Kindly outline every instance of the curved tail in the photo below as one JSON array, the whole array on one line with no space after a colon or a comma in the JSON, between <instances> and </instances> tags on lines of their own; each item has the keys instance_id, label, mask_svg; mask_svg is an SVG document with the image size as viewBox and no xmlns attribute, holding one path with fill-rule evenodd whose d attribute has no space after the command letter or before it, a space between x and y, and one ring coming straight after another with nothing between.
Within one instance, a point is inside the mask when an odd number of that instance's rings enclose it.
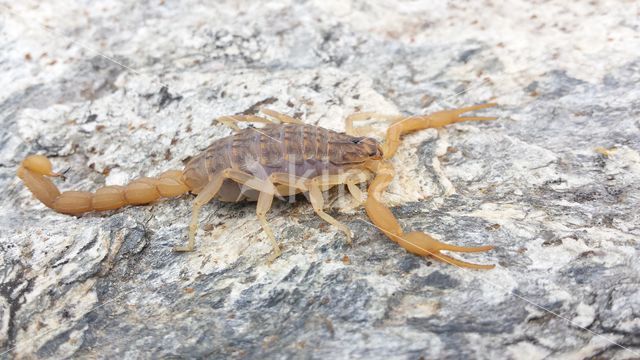
<instances>
[{"instance_id":1,"label":"curved tail","mask_svg":"<svg viewBox=\"0 0 640 360\"><path fill-rule=\"evenodd\" d=\"M62 175L52 171L52 163L43 155L30 155L23 161L17 171L17 175L25 184L34 195L38 199L49 208L64 214L77 215L92 211L114 210L129 205L138 205L147 204L162 197L173 197L181 195L190 190L182 180L182 171L168 171L163 173L156 178L140 178L125 186L106 186L99 189L94 193L82 191L69 191L61 192L48 177L57 177Z\"/></svg>"}]
</instances>

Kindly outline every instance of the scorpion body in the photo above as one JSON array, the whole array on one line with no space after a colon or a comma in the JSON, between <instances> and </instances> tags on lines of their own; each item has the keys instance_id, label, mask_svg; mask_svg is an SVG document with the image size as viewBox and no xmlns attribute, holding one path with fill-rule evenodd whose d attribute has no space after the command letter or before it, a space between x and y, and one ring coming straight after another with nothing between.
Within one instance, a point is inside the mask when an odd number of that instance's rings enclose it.
<instances>
[{"instance_id":1,"label":"scorpion body","mask_svg":"<svg viewBox=\"0 0 640 360\"><path fill-rule=\"evenodd\" d=\"M215 141L200 154L188 162L184 170L184 180L191 192L196 193L206 185L214 174L228 168L236 169L249 174L258 179L265 180L274 173L287 173L294 177L313 178L325 175L336 175L352 169L372 157L382 157L381 150L376 140L364 137L356 137L315 126L292 123L286 124L270 124L257 130L253 128L243 129L231 136ZM236 202L244 200L257 201L259 193L227 178L215 198L228 202Z\"/></svg>"},{"instance_id":2,"label":"scorpion body","mask_svg":"<svg viewBox=\"0 0 640 360\"><path fill-rule=\"evenodd\" d=\"M92 211L114 210L124 206L148 204L161 198L177 197L189 192L197 195L194 203L187 245L175 247L175 251L193 251L201 207L215 198L221 201L235 202L244 200L257 201L257 216L274 249L273 259L280 255L280 249L266 218L274 197L282 198L300 193L306 193L316 213L325 220L342 231L351 244L351 232L347 227L325 212L322 191L343 183L359 204L363 204L371 222L388 237L412 253L427 256L459 266L488 270L494 266L468 263L441 253L441 249L456 252L477 252L491 250L492 246L462 247L443 243L422 232L405 233L393 214L380 200L395 175L390 158L396 153L402 134L422 129L439 127L463 121L493 120L495 117L459 116L464 113L496 105L484 104L420 116L387 116L371 113L358 113L346 118L346 134L303 123L296 119L267 109L261 111L270 118L251 115L224 116L217 120L237 130L235 134L215 141L200 154L191 159L182 171L167 171L154 178L140 178L125 186L105 186L94 193L83 191L67 191L61 193L49 178L61 175L52 171L51 161L41 155L32 155L23 160L16 173L38 199L47 206L61 213L76 215ZM367 119L372 117L384 118L390 122L384 143L369 137L358 136L352 122ZM260 128L238 128L237 122L253 122L267 124ZM366 201L357 184L370 181Z\"/></svg>"}]
</instances>

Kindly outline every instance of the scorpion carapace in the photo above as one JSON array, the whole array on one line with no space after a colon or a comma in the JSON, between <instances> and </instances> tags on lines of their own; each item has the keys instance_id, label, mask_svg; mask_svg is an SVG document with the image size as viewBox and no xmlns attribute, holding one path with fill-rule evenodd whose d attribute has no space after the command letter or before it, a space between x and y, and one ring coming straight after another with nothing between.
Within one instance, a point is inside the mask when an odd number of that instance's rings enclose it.
<instances>
[{"instance_id":1,"label":"scorpion carapace","mask_svg":"<svg viewBox=\"0 0 640 360\"><path fill-rule=\"evenodd\" d=\"M40 154L26 157L16 173L36 197L47 206L61 213L76 215L92 211L114 210L127 205L140 205L150 203L162 197L176 197L189 192L196 194L186 246L175 247L176 251L193 251L200 210L203 205L216 198L222 201L257 201L257 216L273 247L273 258L280 256L280 249L266 218L274 197L284 197L306 192L316 214L342 231L350 244L352 235L350 229L325 212L322 191L334 186L344 184L357 201L363 205L373 224L388 237L410 252L459 266L480 269L490 269L494 266L468 263L443 254L442 250L457 252L478 252L490 250L493 246L463 247L444 244L421 232L404 232L394 215L380 200L395 175L390 159L398 149L401 136L406 133L428 128L438 128L449 124L467 121L492 120L496 117L460 116L464 113L496 105L490 103L418 116L389 116L372 113L357 113L346 118L346 134L314 126L302 124L299 120L267 109L260 110L269 118L252 115L225 116L217 119L236 130L235 134L215 141L204 151L189 161L182 171L168 171L155 178L140 178L125 186L106 186L94 192L74 191L60 192L49 178L61 175L52 171L50 160ZM353 127L353 122L377 117L388 120L390 124L383 144L369 137L355 136L358 129ZM240 121L266 123L263 127L241 129L236 125ZM369 181L366 200L357 185Z\"/></svg>"}]
</instances>

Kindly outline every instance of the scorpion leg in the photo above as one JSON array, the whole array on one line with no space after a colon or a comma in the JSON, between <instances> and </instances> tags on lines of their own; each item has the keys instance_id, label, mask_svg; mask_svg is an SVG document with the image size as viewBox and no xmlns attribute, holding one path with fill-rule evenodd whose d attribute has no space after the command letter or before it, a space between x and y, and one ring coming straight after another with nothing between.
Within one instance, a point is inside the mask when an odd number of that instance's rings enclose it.
<instances>
[{"instance_id":1,"label":"scorpion leg","mask_svg":"<svg viewBox=\"0 0 640 360\"><path fill-rule=\"evenodd\" d=\"M395 153L400 144L400 139L401 135L414 131L430 128L439 128L450 124L468 121L474 121L495 120L497 117L491 117L471 116L465 117L459 116L464 113L495 106L495 103L488 103L462 108L437 112L427 115L413 116L407 117L397 120L388 128L385 141L383 145L383 152L385 160L391 158Z\"/></svg>"},{"instance_id":2,"label":"scorpion leg","mask_svg":"<svg viewBox=\"0 0 640 360\"><path fill-rule=\"evenodd\" d=\"M295 118L278 112L270 109L263 108L259 110L265 114L277 120L282 123L287 123L302 124L304 123L300 120Z\"/></svg>"},{"instance_id":3,"label":"scorpion leg","mask_svg":"<svg viewBox=\"0 0 640 360\"><path fill-rule=\"evenodd\" d=\"M286 173L272 173L269 178L273 184L278 184L278 188L283 189L279 192L282 194L295 194L299 192L308 192L309 190L307 184L307 178L301 177Z\"/></svg>"},{"instance_id":4,"label":"scorpion leg","mask_svg":"<svg viewBox=\"0 0 640 360\"><path fill-rule=\"evenodd\" d=\"M193 204L192 216L189 228L188 242L186 246L178 246L174 247L174 251L182 252L189 251L193 251L195 243L195 236L197 231L199 220L199 214L202 206L212 200L219 191L224 181L224 177L222 173L213 174L212 180L199 192Z\"/></svg>"},{"instance_id":5,"label":"scorpion leg","mask_svg":"<svg viewBox=\"0 0 640 360\"><path fill-rule=\"evenodd\" d=\"M277 191L273 183L267 180L262 180L250 174L234 169L228 169L224 171L225 176L243 185L260 192L256 209L256 213L264 232L266 233L272 245L274 253L269 260L272 261L281 255L281 251L271 228L266 219L266 214L271 207L274 195Z\"/></svg>"},{"instance_id":6,"label":"scorpion leg","mask_svg":"<svg viewBox=\"0 0 640 360\"><path fill-rule=\"evenodd\" d=\"M270 124L274 123L273 118L276 123L288 123L303 124L303 122L298 119L289 116L272 110L266 109L261 109L260 111L271 118L271 119L259 116L255 115L241 115L221 116L215 120L231 128L236 131L242 130L237 125L238 122L250 122L259 123Z\"/></svg>"},{"instance_id":7,"label":"scorpion leg","mask_svg":"<svg viewBox=\"0 0 640 360\"><path fill-rule=\"evenodd\" d=\"M404 233L399 223L393 214L381 201L380 197L394 177L394 171L392 165L388 162L380 162L373 171L377 174L369 187L367 200L365 204L365 209L368 216L376 227L382 231L385 235L408 251L415 254L423 256L430 256L437 260L449 263L460 267L464 267L476 269L491 269L495 265L484 265L465 262L448 256L441 253L442 250L457 252L481 252L491 250L493 246L469 247L463 247L446 244L436 240L428 234L418 232Z\"/></svg>"},{"instance_id":8,"label":"scorpion leg","mask_svg":"<svg viewBox=\"0 0 640 360\"><path fill-rule=\"evenodd\" d=\"M266 214L271 207L273 200L274 195L275 194L261 191L259 195L256 210L257 216L265 233L266 233L271 242L273 249L274 253L269 257L269 261L272 262L281 255L281 250L278 244L271 228L268 223L266 218Z\"/></svg>"},{"instance_id":9,"label":"scorpion leg","mask_svg":"<svg viewBox=\"0 0 640 360\"><path fill-rule=\"evenodd\" d=\"M363 171L355 173L347 178L345 182L350 193L355 200L356 204L344 210L351 210L357 208L365 203L365 198L363 193L357 184L368 181L370 177L368 172Z\"/></svg>"},{"instance_id":10,"label":"scorpion leg","mask_svg":"<svg viewBox=\"0 0 640 360\"><path fill-rule=\"evenodd\" d=\"M274 183L286 185L291 188L296 188L309 193L309 198L316 214L329 223L335 226L346 235L348 243L352 244L352 234L349 228L324 212L323 208L324 204L324 199L322 193L322 188L346 183L348 179L360 174L354 171L350 171L340 175L333 175L319 176L310 180L303 177L299 177L284 173L273 173L270 177Z\"/></svg>"},{"instance_id":11,"label":"scorpion leg","mask_svg":"<svg viewBox=\"0 0 640 360\"><path fill-rule=\"evenodd\" d=\"M380 119L387 122L391 122L405 117L401 115L393 115L383 114L372 112L360 112L349 115L345 120L345 131L348 135L355 136L359 136L365 133L369 133L373 131L373 128L370 126L364 126L355 128L353 125L354 121L364 121L376 119Z\"/></svg>"},{"instance_id":12,"label":"scorpion leg","mask_svg":"<svg viewBox=\"0 0 640 360\"><path fill-rule=\"evenodd\" d=\"M231 128L236 131L242 130L238 127L237 122L253 122L270 124L273 123L271 120L261 117L253 115L234 115L230 116L221 116L215 120Z\"/></svg>"},{"instance_id":13,"label":"scorpion leg","mask_svg":"<svg viewBox=\"0 0 640 360\"><path fill-rule=\"evenodd\" d=\"M326 184L327 179L322 179L322 177L319 177L312 179L308 182L309 194L309 198L315 212L319 216L329 223L341 230L346 236L348 244L352 244L352 234L350 229L345 225L341 223L331 216L325 213L323 209L324 203L324 198L322 192L321 187Z\"/></svg>"}]
</instances>

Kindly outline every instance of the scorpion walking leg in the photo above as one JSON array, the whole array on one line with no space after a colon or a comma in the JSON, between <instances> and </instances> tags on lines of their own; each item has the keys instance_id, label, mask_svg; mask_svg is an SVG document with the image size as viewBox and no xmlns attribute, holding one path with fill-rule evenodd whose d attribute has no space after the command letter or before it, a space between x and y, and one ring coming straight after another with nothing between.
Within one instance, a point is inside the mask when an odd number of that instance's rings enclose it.
<instances>
[{"instance_id":1,"label":"scorpion walking leg","mask_svg":"<svg viewBox=\"0 0 640 360\"><path fill-rule=\"evenodd\" d=\"M352 244L352 234L350 229L345 225L341 223L331 216L325 213L323 209L324 204L324 200L321 188L325 184L322 179L314 178L308 182L309 194L309 198L315 212L319 216L329 223L335 226L339 229L346 235L348 244Z\"/></svg>"},{"instance_id":2,"label":"scorpion walking leg","mask_svg":"<svg viewBox=\"0 0 640 360\"><path fill-rule=\"evenodd\" d=\"M263 108L259 110L265 114L277 120L282 123L287 123L302 124L304 123L300 120L295 118L270 109Z\"/></svg>"},{"instance_id":3,"label":"scorpion walking leg","mask_svg":"<svg viewBox=\"0 0 640 360\"><path fill-rule=\"evenodd\" d=\"M346 235L348 243L352 244L352 234L349 228L324 212L323 208L324 204L324 199L322 193L322 187L328 187L336 185L345 184L347 179L354 178L361 172L351 171L344 174L338 175L319 176L310 180L302 177L298 177L283 173L273 173L270 177L274 183L286 185L290 188L295 188L309 193L309 198L316 214L331 224L335 226ZM365 174L360 176L366 176Z\"/></svg>"},{"instance_id":4,"label":"scorpion walking leg","mask_svg":"<svg viewBox=\"0 0 640 360\"><path fill-rule=\"evenodd\" d=\"M355 128L353 125L354 121L364 121L368 120L379 119L389 122L404 118L404 116L400 115L395 115L383 114L372 112L360 112L349 115L345 120L345 131L348 135L355 136L359 136L366 132L367 134L373 130L371 126L363 126Z\"/></svg>"},{"instance_id":5,"label":"scorpion walking leg","mask_svg":"<svg viewBox=\"0 0 640 360\"><path fill-rule=\"evenodd\" d=\"M275 120L275 121L267 118L255 115L240 115L222 116L216 119L219 122L237 131L241 129L237 125L238 122L249 122L270 124L274 123L289 123L302 124L304 123L300 120L278 112L272 110L266 109L260 109L261 112Z\"/></svg>"},{"instance_id":6,"label":"scorpion walking leg","mask_svg":"<svg viewBox=\"0 0 640 360\"><path fill-rule=\"evenodd\" d=\"M266 219L266 212L270 209L276 189L272 182L254 177L253 175L234 169L228 169L223 172L225 172L225 176L237 182L260 192L256 209L256 213L263 229L272 243L274 253L270 258L271 262L281 255L281 251L271 228Z\"/></svg>"},{"instance_id":7,"label":"scorpion walking leg","mask_svg":"<svg viewBox=\"0 0 640 360\"><path fill-rule=\"evenodd\" d=\"M266 214L271 207L273 201L274 193L265 192L261 191L259 195L256 210L257 216L260 222L263 229L271 241L274 253L270 256L269 261L272 262L281 255L281 250L278 244L271 228L268 223L266 218Z\"/></svg>"},{"instance_id":8,"label":"scorpion walking leg","mask_svg":"<svg viewBox=\"0 0 640 360\"><path fill-rule=\"evenodd\" d=\"M351 210L364 204L365 200L364 194L357 185L358 184L366 181L370 179L369 173L365 172L359 172L355 173L347 178L346 181L347 188L354 199L355 199L356 203L355 205L346 209L347 210Z\"/></svg>"},{"instance_id":9,"label":"scorpion walking leg","mask_svg":"<svg viewBox=\"0 0 640 360\"><path fill-rule=\"evenodd\" d=\"M421 256L430 256L440 261L446 262L461 267L466 267L476 269L491 269L495 265L482 265L465 262L451 257L441 253L442 250L458 252L481 252L491 250L493 246L469 247L462 247L449 245L433 239L429 234L418 232L404 233L400 225L395 217L391 212L381 201L380 197L394 177L394 171L392 165L388 162L379 162L376 167L371 169L376 175L369 188L365 209L368 216L372 221L385 235L408 251Z\"/></svg>"},{"instance_id":10,"label":"scorpion walking leg","mask_svg":"<svg viewBox=\"0 0 640 360\"><path fill-rule=\"evenodd\" d=\"M237 124L237 122L253 122L270 124L273 123L271 120L261 117L253 115L234 115L230 116L221 116L215 120L231 128L236 131L239 131L240 129Z\"/></svg>"},{"instance_id":11,"label":"scorpion walking leg","mask_svg":"<svg viewBox=\"0 0 640 360\"><path fill-rule=\"evenodd\" d=\"M495 120L497 117L487 117L473 116L465 117L459 116L464 113L495 106L495 103L489 103L457 109L442 111L427 115L406 117L402 119L397 120L388 128L385 141L383 145L383 152L385 160L391 158L395 153L400 144L400 136L406 133L423 129L432 128L439 128L450 124L468 121L474 121Z\"/></svg>"},{"instance_id":12,"label":"scorpion walking leg","mask_svg":"<svg viewBox=\"0 0 640 360\"><path fill-rule=\"evenodd\" d=\"M193 204L192 216L189 228L188 241L187 246L178 246L174 247L174 251L182 252L189 251L193 251L195 243L195 236L198 228L199 218L199 214L202 206L212 200L219 191L223 183L225 177L220 173L218 173L213 176L213 180L208 183L198 194Z\"/></svg>"}]
</instances>

